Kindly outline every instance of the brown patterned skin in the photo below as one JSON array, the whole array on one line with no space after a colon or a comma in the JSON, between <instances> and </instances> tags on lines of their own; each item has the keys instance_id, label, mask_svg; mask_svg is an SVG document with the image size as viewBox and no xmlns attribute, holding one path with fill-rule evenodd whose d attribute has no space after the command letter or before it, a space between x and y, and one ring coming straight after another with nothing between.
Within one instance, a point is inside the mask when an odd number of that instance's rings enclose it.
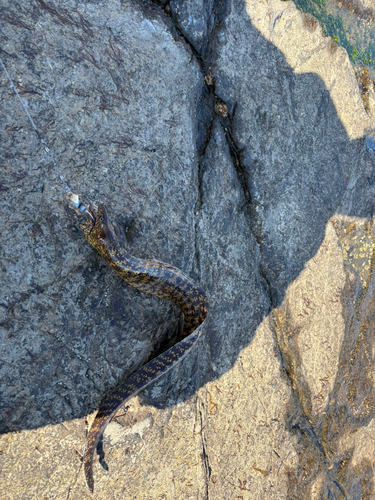
<instances>
[{"instance_id":1,"label":"brown patterned skin","mask_svg":"<svg viewBox=\"0 0 375 500\"><path fill-rule=\"evenodd\" d=\"M98 207L90 204L86 221L81 226L87 241L101 254L116 273L130 285L142 291L171 301L180 307L184 315L184 327L179 342L164 353L156 357L134 373L120 385L114 389L100 406L88 435L84 450L84 469L89 490L93 493L94 485L92 466L94 454L98 441L104 430L121 405L170 370L184 358L196 343L201 333L204 321L207 315L208 307L207 297L201 288L196 285L194 281L184 274L177 268L153 259L144 260L133 257L124 250L108 217L107 208L99 203Z\"/></svg>"}]
</instances>

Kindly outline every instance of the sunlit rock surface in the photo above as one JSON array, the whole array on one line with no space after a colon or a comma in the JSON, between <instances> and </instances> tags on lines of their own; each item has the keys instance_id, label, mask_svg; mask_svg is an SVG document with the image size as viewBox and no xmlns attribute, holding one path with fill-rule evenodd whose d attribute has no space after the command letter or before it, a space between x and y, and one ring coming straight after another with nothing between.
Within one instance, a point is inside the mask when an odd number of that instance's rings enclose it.
<instances>
[{"instance_id":1,"label":"sunlit rock surface","mask_svg":"<svg viewBox=\"0 0 375 500\"><path fill-rule=\"evenodd\" d=\"M182 268L206 289L211 307L204 332L195 350L172 372L120 410L107 429L94 468L95 490L92 496L85 485L81 459L86 433L100 402L111 387L147 361L181 326L178 309L128 288L83 239L76 214L68 208L57 174L1 71L2 150L1 207L1 381L0 496L6 499L256 500L261 499L371 499L375 494L373 473L375 396L374 387L374 159L364 139L375 128L361 98L347 53L325 36L316 21L298 11L292 2L270 1L195 2L174 0L170 2L37 2L6 5L1 57L43 138L47 141L71 189L86 202L105 201L118 227L126 233L129 252L141 257L152 256Z\"/></svg>"}]
</instances>

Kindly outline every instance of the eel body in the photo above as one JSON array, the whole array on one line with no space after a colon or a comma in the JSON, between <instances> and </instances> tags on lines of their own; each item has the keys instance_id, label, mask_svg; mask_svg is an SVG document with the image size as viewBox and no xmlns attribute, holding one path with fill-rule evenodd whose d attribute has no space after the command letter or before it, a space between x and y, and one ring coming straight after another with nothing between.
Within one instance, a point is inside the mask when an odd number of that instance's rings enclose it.
<instances>
[{"instance_id":1,"label":"eel body","mask_svg":"<svg viewBox=\"0 0 375 500\"><path fill-rule=\"evenodd\" d=\"M203 290L190 278L175 267L153 259L144 260L132 256L124 250L112 224L109 219L107 210L103 204L98 206L90 205L86 220L81 226L87 240L104 258L113 270L131 286L145 292L170 301L180 307L184 315L184 327L178 343L143 366L112 391L100 406L93 423L88 434L84 450L84 469L88 488L92 493L94 488L93 471L93 458L98 441L104 430L121 405L173 368L187 355L199 338L208 310L207 298Z\"/></svg>"}]
</instances>

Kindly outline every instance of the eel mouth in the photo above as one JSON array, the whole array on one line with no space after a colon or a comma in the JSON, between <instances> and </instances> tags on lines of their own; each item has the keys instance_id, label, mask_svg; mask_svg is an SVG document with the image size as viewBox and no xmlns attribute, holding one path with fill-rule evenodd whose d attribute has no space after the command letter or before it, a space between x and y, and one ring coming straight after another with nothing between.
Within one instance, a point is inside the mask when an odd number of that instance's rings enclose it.
<instances>
[{"instance_id":1,"label":"eel mouth","mask_svg":"<svg viewBox=\"0 0 375 500\"><path fill-rule=\"evenodd\" d=\"M98 220L98 207L95 205L90 205L86 210L86 219L80 226L80 227L86 235L89 235L96 225Z\"/></svg>"},{"instance_id":2,"label":"eel mouth","mask_svg":"<svg viewBox=\"0 0 375 500\"><path fill-rule=\"evenodd\" d=\"M93 227L95 227L96 224L98 219L98 208L96 205L92 204L90 204L87 210L88 214L88 221L89 219Z\"/></svg>"},{"instance_id":3,"label":"eel mouth","mask_svg":"<svg viewBox=\"0 0 375 500\"><path fill-rule=\"evenodd\" d=\"M104 240L109 239L115 240L118 238L115 229L110 221L106 207L100 203L97 205L90 205L86 210L86 219L80 226L86 238L93 246L101 244Z\"/></svg>"}]
</instances>

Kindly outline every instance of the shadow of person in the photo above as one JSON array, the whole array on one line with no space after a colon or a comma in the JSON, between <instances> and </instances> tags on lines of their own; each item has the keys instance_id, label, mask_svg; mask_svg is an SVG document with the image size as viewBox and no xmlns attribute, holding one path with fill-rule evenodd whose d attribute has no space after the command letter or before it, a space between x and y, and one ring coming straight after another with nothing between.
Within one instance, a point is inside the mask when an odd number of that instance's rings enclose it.
<instances>
[{"instance_id":1,"label":"shadow of person","mask_svg":"<svg viewBox=\"0 0 375 500\"><path fill-rule=\"evenodd\" d=\"M307 263L319 253L333 214L338 221L350 217L369 221L373 214L373 159L361 136L338 116L337 105L331 97L333 90L315 72L300 73L288 63L288 58L252 22L242 1L237 1L224 13L212 38L211 59L204 62L211 67L214 85L201 84L196 125L205 137L199 137L200 154L194 188L180 210L189 212L195 205L195 242L188 247L195 252L195 270L190 255L171 255L170 262L195 275L209 297L210 311L203 336L194 352L173 370L141 395L141 401L158 409L165 409L192 398L208 383L217 383L235 367L242 352L250 347L259 330L266 321L277 342L275 348L293 388L288 405L288 426L301 429L295 422L304 421L310 432L301 432L314 450L318 442L320 457L316 463L319 470L327 459L327 440L322 438L323 427L332 429L321 409L316 413L311 402L305 405L300 401L314 398L309 379L302 369L304 354L299 352L298 339L301 329L294 326L292 318L298 315L299 301L292 308L288 290L299 279ZM45 288L35 314L41 346L38 362L32 352L25 373L9 391L10 409L14 409L13 394L27 394L27 407L16 420L4 419L3 432L13 432L84 417L99 405L109 388L140 365L121 348L124 342L147 360L169 328L175 330L179 324L170 307L128 289L86 246L85 256L56 287ZM65 324L56 324L56 331L64 336L63 344L42 335L49 328L43 323L51 313L44 304L52 300L61 308L73 287L77 272L85 284L79 292L79 306L87 319L84 326L68 316ZM64 388L57 384L58 370L41 382L41 362L50 367L50 354L65 362L67 346L73 345L76 335L88 337L89 352L69 371L64 370ZM347 56L329 40L317 37L322 59L333 63L325 69L331 78L341 59L347 64ZM287 36L292 39L299 34L287 23L297 19L285 2L285 10L269 22L275 36L277 23L282 23ZM337 80L334 93L342 98L343 106L356 111L358 92L347 96L347 80ZM335 385L348 370L331 374L324 405L338 390ZM286 313L282 342L274 315L284 308ZM345 342L335 350L343 364L353 346ZM57 412L41 411L42 394L57 407ZM163 242L156 240L155 256L165 261ZM312 275L309 286L318 296L325 282L315 282ZM104 349L101 339L111 327L111 348ZM128 251L136 251L136 240L148 227L138 228ZM375 414L371 403L362 424L357 419L354 426L364 425ZM307 25L300 37L315 36L316 26ZM159 328L155 345L144 339L152 335L155 322ZM69 228L70 241L79 239L72 224ZM179 202L171 197L162 202L174 208ZM352 285L342 289L346 300ZM226 105L226 111L218 110L218 101ZM138 189L152 189L138 181ZM138 327L143 331L140 337L135 333ZM62 245L63 238L53 240Z\"/></svg>"}]
</instances>

